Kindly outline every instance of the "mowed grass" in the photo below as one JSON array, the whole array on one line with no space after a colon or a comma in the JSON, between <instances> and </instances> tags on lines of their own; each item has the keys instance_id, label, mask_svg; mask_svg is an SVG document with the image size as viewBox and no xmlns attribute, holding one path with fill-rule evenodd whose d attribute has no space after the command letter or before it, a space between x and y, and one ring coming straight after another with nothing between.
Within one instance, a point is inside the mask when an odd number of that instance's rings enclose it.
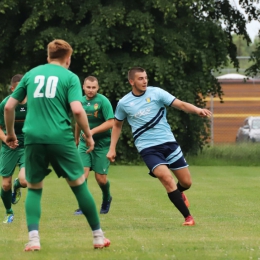
<instances>
[{"instance_id":1,"label":"mowed grass","mask_svg":"<svg viewBox=\"0 0 260 260\"><path fill-rule=\"evenodd\" d=\"M189 167L192 173L193 185L191 189L186 192L191 205L190 210L196 221L196 226L190 227L182 227L183 217L170 202L164 189L158 180L150 177L147 173L147 168L143 166L111 166L109 175L113 200L109 214L100 216L102 227L106 235L111 241L111 247L96 251L92 247L92 235L84 216L74 216L73 213L77 206L75 198L64 180L58 179L54 173L46 178L42 201L42 216L40 226L40 233L42 250L38 252L23 252L24 245L28 240L24 208L26 189L23 190L21 201L13 207L15 214L15 221L11 224L0 224L0 259L22 260L79 259L138 259L142 260L151 259L182 259L186 260L217 259L260 259L260 209L259 205L260 189L260 178L259 167L235 167L195 166ZM99 210L101 200L101 193L92 173L88 182ZM4 217L5 212L2 204L0 208L0 216Z\"/></svg>"}]
</instances>

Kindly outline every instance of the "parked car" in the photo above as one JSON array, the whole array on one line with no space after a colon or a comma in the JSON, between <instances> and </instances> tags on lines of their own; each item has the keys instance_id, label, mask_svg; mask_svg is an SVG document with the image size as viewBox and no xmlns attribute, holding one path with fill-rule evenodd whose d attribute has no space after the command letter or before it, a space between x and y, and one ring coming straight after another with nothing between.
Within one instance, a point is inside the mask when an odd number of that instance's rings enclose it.
<instances>
[{"instance_id":1,"label":"parked car","mask_svg":"<svg viewBox=\"0 0 260 260\"><path fill-rule=\"evenodd\" d=\"M260 115L259 117L255 117L251 116L252 117L248 117L244 120L244 124L238 130L236 137L236 142L260 142Z\"/></svg>"}]
</instances>

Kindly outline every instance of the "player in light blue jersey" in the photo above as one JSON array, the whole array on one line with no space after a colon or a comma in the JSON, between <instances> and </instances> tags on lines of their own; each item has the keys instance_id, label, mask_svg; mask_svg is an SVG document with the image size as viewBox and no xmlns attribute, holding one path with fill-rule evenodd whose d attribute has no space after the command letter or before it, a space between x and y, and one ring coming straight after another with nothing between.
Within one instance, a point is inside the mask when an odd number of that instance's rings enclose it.
<instances>
[{"instance_id":1,"label":"player in light blue jersey","mask_svg":"<svg viewBox=\"0 0 260 260\"><path fill-rule=\"evenodd\" d=\"M192 183L188 165L167 121L166 114L166 106L170 106L188 113L193 113L203 117L212 116L209 110L199 108L189 103L184 102L178 99L166 91L156 87L147 86L148 82L146 71L142 68L138 67L134 67L128 71L128 80L132 87L132 91L123 97L118 103L115 114L115 121L112 131L110 148L107 157L111 162L115 162L116 152L116 147L122 128L123 122L126 118L131 127L135 145L137 149L150 171L150 175L159 179L162 184L165 188L171 201L180 212L185 219L183 225L188 226L194 226L195 222L188 209L189 203L183 191L189 189ZM178 180L176 185L171 170Z\"/></svg>"}]
</instances>

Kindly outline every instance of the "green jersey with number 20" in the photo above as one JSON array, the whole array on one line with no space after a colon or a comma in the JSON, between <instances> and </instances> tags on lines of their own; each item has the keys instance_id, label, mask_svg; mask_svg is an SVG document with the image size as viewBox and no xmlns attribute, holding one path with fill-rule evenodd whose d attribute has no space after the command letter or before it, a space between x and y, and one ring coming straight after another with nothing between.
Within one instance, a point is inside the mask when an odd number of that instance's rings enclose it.
<instances>
[{"instance_id":1,"label":"green jersey with number 20","mask_svg":"<svg viewBox=\"0 0 260 260\"><path fill-rule=\"evenodd\" d=\"M70 111L71 113L70 103L74 101L82 101L82 93L80 81L77 75L76 75L62 66L51 64L45 64L34 68L26 73L11 96L21 102L27 94L27 105L28 109L24 126L23 131L25 135L25 144L35 144L39 143L44 144L63 144L74 140L74 138L71 126Z\"/></svg>"}]
</instances>

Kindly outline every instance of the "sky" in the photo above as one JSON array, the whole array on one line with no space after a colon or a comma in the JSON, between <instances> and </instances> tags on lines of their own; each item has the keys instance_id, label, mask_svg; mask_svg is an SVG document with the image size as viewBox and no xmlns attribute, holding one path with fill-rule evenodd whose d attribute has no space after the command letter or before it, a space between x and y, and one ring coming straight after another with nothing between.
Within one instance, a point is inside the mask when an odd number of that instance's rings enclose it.
<instances>
[{"instance_id":1,"label":"sky","mask_svg":"<svg viewBox=\"0 0 260 260\"><path fill-rule=\"evenodd\" d=\"M252 41L255 40L253 39L257 36L259 29L260 31L260 23L256 21L252 21L251 23L247 24L247 31ZM239 11L240 11L245 14L243 11L243 10L239 5L239 0L229 0L232 5L237 7ZM260 10L260 4L258 4L260 3L256 4L259 8Z\"/></svg>"}]
</instances>

